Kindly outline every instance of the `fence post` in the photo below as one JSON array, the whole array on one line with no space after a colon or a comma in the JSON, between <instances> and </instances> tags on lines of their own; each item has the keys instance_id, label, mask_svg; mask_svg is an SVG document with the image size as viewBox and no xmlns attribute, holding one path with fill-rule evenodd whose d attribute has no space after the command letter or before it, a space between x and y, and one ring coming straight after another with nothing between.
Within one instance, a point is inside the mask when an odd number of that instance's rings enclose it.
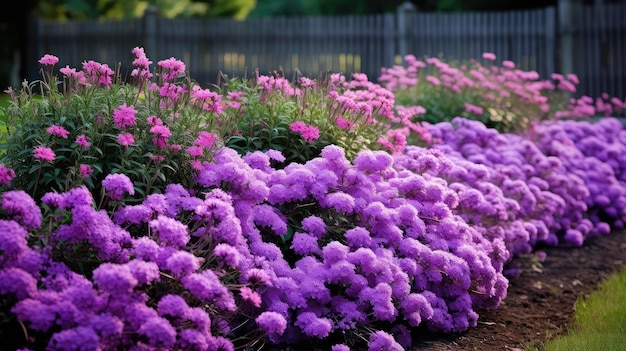
<instances>
[{"instance_id":1,"label":"fence post","mask_svg":"<svg viewBox=\"0 0 626 351\"><path fill-rule=\"evenodd\" d=\"M396 20L397 28L396 26L397 38L397 53L402 59L408 52L408 22L407 20L408 14L416 12L416 6L409 1L406 1L397 7L396 12Z\"/></svg>"},{"instance_id":2,"label":"fence post","mask_svg":"<svg viewBox=\"0 0 626 351\"><path fill-rule=\"evenodd\" d=\"M149 5L146 9L144 13L143 21L144 39L144 50L148 56L156 58L161 57L158 55L157 40L157 28L158 10L154 5Z\"/></svg>"},{"instance_id":3,"label":"fence post","mask_svg":"<svg viewBox=\"0 0 626 351\"><path fill-rule=\"evenodd\" d=\"M574 54L573 25L574 18L573 17L573 0L558 0L558 25L559 49L559 64L560 62L559 72L565 74L570 73L574 73Z\"/></svg>"},{"instance_id":4,"label":"fence post","mask_svg":"<svg viewBox=\"0 0 626 351\"><path fill-rule=\"evenodd\" d=\"M545 65L545 72L541 72L544 74L547 74L548 78L552 73L558 72L557 68L558 64L558 53L556 36L557 30L556 12L554 7L551 6L544 9L545 21L545 29L546 27L545 36L546 58Z\"/></svg>"}]
</instances>

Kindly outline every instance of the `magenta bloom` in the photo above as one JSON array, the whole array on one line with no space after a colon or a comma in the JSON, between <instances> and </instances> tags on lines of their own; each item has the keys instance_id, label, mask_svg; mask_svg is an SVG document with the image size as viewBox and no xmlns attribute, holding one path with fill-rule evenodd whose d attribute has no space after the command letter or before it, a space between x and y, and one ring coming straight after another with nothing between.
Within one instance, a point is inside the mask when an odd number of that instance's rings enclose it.
<instances>
[{"instance_id":1,"label":"magenta bloom","mask_svg":"<svg viewBox=\"0 0 626 351\"><path fill-rule=\"evenodd\" d=\"M483 59L489 60L491 61L495 61L496 59L496 55L494 53L488 52L484 52L482 55Z\"/></svg>"},{"instance_id":2,"label":"magenta bloom","mask_svg":"<svg viewBox=\"0 0 626 351\"><path fill-rule=\"evenodd\" d=\"M469 113L478 115L482 115L483 113L484 112L482 107L478 106L468 103L464 103L465 110Z\"/></svg>"},{"instance_id":3,"label":"magenta bloom","mask_svg":"<svg viewBox=\"0 0 626 351\"><path fill-rule=\"evenodd\" d=\"M217 136L214 134L203 131L204 132L200 132L198 136L194 142L194 145L204 148L208 149L211 148L217 139Z\"/></svg>"},{"instance_id":4,"label":"magenta bloom","mask_svg":"<svg viewBox=\"0 0 626 351\"><path fill-rule=\"evenodd\" d=\"M0 164L0 183L4 184L8 186L8 184L9 186L11 181L16 175L13 169L5 167L3 164Z\"/></svg>"},{"instance_id":5,"label":"magenta bloom","mask_svg":"<svg viewBox=\"0 0 626 351\"><path fill-rule=\"evenodd\" d=\"M136 115L137 111L135 110L133 105L128 106L124 104L119 106L114 110L113 114L113 118L115 126L122 128L133 127L136 123Z\"/></svg>"},{"instance_id":6,"label":"magenta bloom","mask_svg":"<svg viewBox=\"0 0 626 351\"><path fill-rule=\"evenodd\" d=\"M304 122L298 121L290 124L290 130L294 132L299 133L307 142L311 142L316 140L320 138L319 130L317 127L305 124Z\"/></svg>"},{"instance_id":7,"label":"magenta bloom","mask_svg":"<svg viewBox=\"0 0 626 351\"><path fill-rule=\"evenodd\" d=\"M59 58L53 55L47 54L46 54L38 61L40 64L53 66L54 65L59 62Z\"/></svg>"},{"instance_id":8,"label":"magenta bloom","mask_svg":"<svg viewBox=\"0 0 626 351\"><path fill-rule=\"evenodd\" d=\"M132 195L134 195L134 188L131 180L124 174L119 173L117 174L108 174L102 182L102 185L106 190L110 198L117 201L121 201L125 193Z\"/></svg>"},{"instance_id":9,"label":"magenta bloom","mask_svg":"<svg viewBox=\"0 0 626 351\"><path fill-rule=\"evenodd\" d=\"M53 162L56 156L53 150L49 148L42 146L36 146L33 151L33 154L35 158L41 160L39 161Z\"/></svg>"},{"instance_id":10,"label":"magenta bloom","mask_svg":"<svg viewBox=\"0 0 626 351\"><path fill-rule=\"evenodd\" d=\"M90 165L84 164L80 164L79 169L79 171L82 177L84 178L88 177L93 173L93 169Z\"/></svg>"},{"instance_id":11,"label":"magenta bloom","mask_svg":"<svg viewBox=\"0 0 626 351\"><path fill-rule=\"evenodd\" d=\"M130 133L122 133L117 136L117 140L121 145L126 147L132 145L135 141L133 135Z\"/></svg>"},{"instance_id":12,"label":"magenta bloom","mask_svg":"<svg viewBox=\"0 0 626 351\"><path fill-rule=\"evenodd\" d=\"M75 141L78 145L80 145L85 148L87 148L91 145L90 144L87 137L83 134L83 135L78 136Z\"/></svg>"},{"instance_id":13,"label":"magenta bloom","mask_svg":"<svg viewBox=\"0 0 626 351\"><path fill-rule=\"evenodd\" d=\"M56 125L51 125L48 129L47 127L47 132L54 136L64 138L62 139L67 139L69 135L69 131L67 131L64 127Z\"/></svg>"}]
</instances>

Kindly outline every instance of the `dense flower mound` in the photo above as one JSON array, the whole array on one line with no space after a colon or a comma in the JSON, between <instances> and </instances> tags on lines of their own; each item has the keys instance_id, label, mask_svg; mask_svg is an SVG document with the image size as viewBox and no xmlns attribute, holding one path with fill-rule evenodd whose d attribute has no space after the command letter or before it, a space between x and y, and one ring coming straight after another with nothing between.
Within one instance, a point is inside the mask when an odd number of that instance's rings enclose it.
<instances>
[{"instance_id":1,"label":"dense flower mound","mask_svg":"<svg viewBox=\"0 0 626 351\"><path fill-rule=\"evenodd\" d=\"M266 343L287 345L308 342L334 349L361 348L365 339L370 350L409 348L412 331L418 328L438 332L460 332L476 325L481 310L498 307L507 292L506 266L519 254L529 253L543 245L580 245L591 235L607 234L611 227L623 227L625 190L621 162L608 162L623 156L624 132L618 120L606 119L599 122L548 122L538 125L532 138L499 133L473 121L459 118L428 127L435 141L431 148L410 146L398 157L382 151L361 151L351 162L339 146L326 146L318 158L276 169L270 163L285 159L279 151L253 152L243 157L231 148L221 148L196 174L194 190L171 183L162 194L150 194L141 203L120 205L113 211L102 210L86 187L76 187L65 193L47 193L38 204L21 189L2 192L0 284L4 310L11 313L10 323L23 322L28 332L17 347L75 350L78 343L85 349L169 349L228 350ZM105 178L106 197L117 199L132 193L123 174Z\"/></svg>"},{"instance_id":2,"label":"dense flower mound","mask_svg":"<svg viewBox=\"0 0 626 351\"><path fill-rule=\"evenodd\" d=\"M537 254L547 245L580 246L589 238L626 225L626 132L618 120L606 117L597 121L541 121L545 117L587 116L624 105L615 99L610 106L583 98L565 111L546 95L552 90L571 91L576 76L552 76L558 85L539 80L535 73L516 70L513 62L455 68L435 58L422 62L408 55L409 67L386 70L378 86L359 73L348 78L336 73L318 81L303 77L292 83L282 77L257 75L251 83L228 78L216 91L202 88L187 77L184 63L173 58L159 61L153 75L143 48L135 48L131 84L121 84L108 65L85 61L82 72L65 66L61 86L52 72L59 59L48 54L39 61L45 67L41 101L33 101L33 91L9 92L15 103L6 110L15 137L9 140L0 167L0 345L15 350L262 350L265 346L349 350L404 350L420 332L462 332L476 325L481 311L497 308L506 296L509 276L519 273L516 257ZM494 91L509 92L511 99L495 100ZM527 125L531 128L517 135L504 131ZM435 103L424 108L414 97ZM439 95L439 102L418 91ZM486 127L498 119L497 129Z\"/></svg>"}]
</instances>

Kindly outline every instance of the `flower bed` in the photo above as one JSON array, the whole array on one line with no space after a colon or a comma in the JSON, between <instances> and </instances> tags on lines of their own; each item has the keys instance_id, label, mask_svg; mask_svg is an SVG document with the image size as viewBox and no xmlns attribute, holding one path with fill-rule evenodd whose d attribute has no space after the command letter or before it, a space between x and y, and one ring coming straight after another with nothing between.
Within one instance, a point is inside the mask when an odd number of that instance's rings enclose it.
<instances>
[{"instance_id":1,"label":"flower bed","mask_svg":"<svg viewBox=\"0 0 626 351\"><path fill-rule=\"evenodd\" d=\"M59 60L50 54L42 58L44 81L11 93L15 104L7 109L9 138L0 169L1 192L0 289L3 332L15 330L15 336L1 341L17 349L79 350L213 350L258 349L304 344L323 349L403 350L411 345L413 331L460 332L477 325L480 310L497 308L506 295L509 277L519 273L515 256L540 253L541 247L559 245L581 246L588 237L607 234L614 228L623 228L626 217L626 133L618 119L604 118L594 122L554 119L573 109L557 109L529 122L528 132L516 133L487 127L485 121L459 117L423 123L419 116L436 108L397 103L396 95L410 101L412 81L404 87L374 84L358 73L349 79L339 74L314 80L302 76L294 84L281 77L258 75L253 82L227 78L215 89L204 89L186 77L184 64L174 58L158 62L154 75L143 50L136 47L131 82L124 83L108 66L88 60L80 71L67 67L60 70L64 78L59 90L53 68ZM546 94L530 76L524 82L534 87L536 101ZM472 99L469 113L477 112L483 102ZM444 66L448 75L465 72ZM43 99L32 99L36 87ZM407 72L417 73L418 67L409 65ZM495 79L504 72L496 66Z\"/></svg>"}]
</instances>

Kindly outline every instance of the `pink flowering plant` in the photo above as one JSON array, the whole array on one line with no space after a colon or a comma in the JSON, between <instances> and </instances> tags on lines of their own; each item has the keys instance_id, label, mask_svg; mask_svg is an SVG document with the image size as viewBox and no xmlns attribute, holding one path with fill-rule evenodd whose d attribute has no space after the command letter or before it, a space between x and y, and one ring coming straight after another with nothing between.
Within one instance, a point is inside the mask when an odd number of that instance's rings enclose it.
<instances>
[{"instance_id":1,"label":"pink flowering plant","mask_svg":"<svg viewBox=\"0 0 626 351\"><path fill-rule=\"evenodd\" d=\"M230 112L220 94L208 89L203 89L189 78L184 63L174 58L159 61L154 68L141 47L132 49L135 56L129 83L121 80L122 73L105 64L92 61L85 61L81 70L65 66L57 69L58 58L48 54L41 59L43 79L39 83L24 84L20 91L8 90L13 103L5 109L8 139L2 163L15 171L14 184L38 198L50 190L61 192L83 184L96 193L100 193L100 182L110 173L123 173L130 177L138 200L153 192L162 192L168 183L177 181L190 186L194 167L211 157L211 152L221 144L223 135L231 133L234 127L228 124L232 119L227 116Z\"/></svg>"},{"instance_id":2,"label":"pink flowering plant","mask_svg":"<svg viewBox=\"0 0 626 351\"><path fill-rule=\"evenodd\" d=\"M419 106L425 110L413 119L433 123L448 121L458 116L480 121L489 126L505 132L518 132L526 130L537 121L552 119L579 118L598 116L610 116L626 107L626 102L605 94L596 98L585 96L574 98L579 80L575 73L566 75L554 73L549 77L542 77L535 71L527 71L517 68L516 63L505 59L499 65L495 54L487 52L479 59L473 59L466 62L448 61L440 57L429 57L421 60L412 55L404 56L405 65L398 65L383 68L379 80L382 85L394 92L398 106Z\"/></svg>"},{"instance_id":3,"label":"pink flowering plant","mask_svg":"<svg viewBox=\"0 0 626 351\"><path fill-rule=\"evenodd\" d=\"M235 79L226 81L225 88L229 94L239 94L245 102L242 107L238 122L238 133L227 140L227 146L237 149L243 155L250 151L271 149L281 151L286 159L285 164L292 162L305 162L317 156L326 145L334 144L342 146L349 157L354 157L361 149L380 149L385 147L376 142L380 137L384 136L394 119L394 98L392 93L378 84L369 81L365 74L353 74L350 78L338 73L314 79L303 76L292 82L277 74L268 76L257 73L256 77L248 82Z\"/></svg>"}]
</instances>

